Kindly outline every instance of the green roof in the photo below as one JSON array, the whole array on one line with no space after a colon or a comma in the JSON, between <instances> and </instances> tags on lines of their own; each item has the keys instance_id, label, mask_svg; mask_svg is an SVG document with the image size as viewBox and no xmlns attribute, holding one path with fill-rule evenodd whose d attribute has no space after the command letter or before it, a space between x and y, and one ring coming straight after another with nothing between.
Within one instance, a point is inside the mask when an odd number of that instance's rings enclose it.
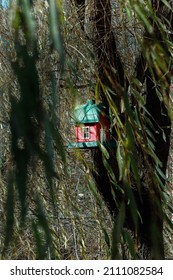
<instances>
[{"instance_id":1,"label":"green roof","mask_svg":"<svg viewBox=\"0 0 173 280\"><path fill-rule=\"evenodd\" d=\"M100 115L103 105L101 104L95 104L90 100L88 100L87 103L76 107L74 111L73 120L73 122L78 123L95 123L100 121Z\"/></svg>"}]
</instances>

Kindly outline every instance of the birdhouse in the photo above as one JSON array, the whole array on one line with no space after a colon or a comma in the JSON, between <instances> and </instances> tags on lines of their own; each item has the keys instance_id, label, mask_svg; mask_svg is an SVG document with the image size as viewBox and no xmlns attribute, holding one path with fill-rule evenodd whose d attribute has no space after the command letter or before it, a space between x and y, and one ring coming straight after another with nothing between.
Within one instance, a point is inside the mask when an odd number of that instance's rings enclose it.
<instances>
[{"instance_id":1,"label":"birdhouse","mask_svg":"<svg viewBox=\"0 0 173 280\"><path fill-rule=\"evenodd\" d=\"M74 111L72 123L74 126L76 142L72 143L71 143L67 146L70 148L94 148L99 146L99 143L104 144L105 144L110 141L110 135L109 131L110 127L109 119L106 114L104 105L102 104L96 104L94 103L90 100L88 100L87 103L76 107Z\"/></svg>"}]
</instances>

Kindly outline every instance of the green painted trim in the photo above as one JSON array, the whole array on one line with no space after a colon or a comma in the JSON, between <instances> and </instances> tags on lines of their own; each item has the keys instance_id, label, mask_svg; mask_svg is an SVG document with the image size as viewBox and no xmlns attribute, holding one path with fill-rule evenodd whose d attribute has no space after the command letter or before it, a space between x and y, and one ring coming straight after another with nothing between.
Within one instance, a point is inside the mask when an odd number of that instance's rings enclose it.
<instances>
[{"instance_id":1,"label":"green painted trim","mask_svg":"<svg viewBox=\"0 0 173 280\"><path fill-rule=\"evenodd\" d=\"M96 148L94 147L99 147L99 145L97 141L93 141L91 142L78 142L70 143L68 146L68 148L81 148L79 149L84 148L94 148L92 147Z\"/></svg>"},{"instance_id":2,"label":"green painted trim","mask_svg":"<svg viewBox=\"0 0 173 280\"><path fill-rule=\"evenodd\" d=\"M91 141L93 142L76 142L70 143L67 147L71 149L71 148L74 149L78 148L80 149L91 148L95 148L99 147L99 142L95 141ZM109 148L115 148L116 146L116 145L115 141L106 141L101 144Z\"/></svg>"}]
</instances>

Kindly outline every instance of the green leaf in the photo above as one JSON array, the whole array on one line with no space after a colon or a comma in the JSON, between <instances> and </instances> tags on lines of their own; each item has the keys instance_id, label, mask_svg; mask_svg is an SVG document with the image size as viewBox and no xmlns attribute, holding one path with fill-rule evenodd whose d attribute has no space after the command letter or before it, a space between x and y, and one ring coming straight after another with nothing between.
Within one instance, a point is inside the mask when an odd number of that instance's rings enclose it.
<instances>
[{"instance_id":1,"label":"green leaf","mask_svg":"<svg viewBox=\"0 0 173 280\"><path fill-rule=\"evenodd\" d=\"M142 8L138 2L138 4L134 4L134 9L136 13L137 14L139 19L143 22L147 30L150 34L153 33L153 27L148 19L148 13L144 10L143 5L142 3Z\"/></svg>"},{"instance_id":2,"label":"green leaf","mask_svg":"<svg viewBox=\"0 0 173 280\"><path fill-rule=\"evenodd\" d=\"M108 250L108 254L110 254L111 246L111 241L109 237L108 233L103 224L101 223L100 225L104 235L105 242L107 246Z\"/></svg>"},{"instance_id":3,"label":"green leaf","mask_svg":"<svg viewBox=\"0 0 173 280\"><path fill-rule=\"evenodd\" d=\"M102 154L102 156L103 156L108 160L110 156L109 155L108 151L107 150L103 144L99 143L99 146L101 150Z\"/></svg>"},{"instance_id":4,"label":"green leaf","mask_svg":"<svg viewBox=\"0 0 173 280\"><path fill-rule=\"evenodd\" d=\"M161 2L163 2L166 7L168 7L172 12L172 8L169 2L165 0L161 0Z\"/></svg>"},{"instance_id":5,"label":"green leaf","mask_svg":"<svg viewBox=\"0 0 173 280\"><path fill-rule=\"evenodd\" d=\"M31 10L30 1L28 0L23 0L22 3L23 12L26 24L27 30L28 39L33 41L33 43L36 39L35 24L35 23L32 17Z\"/></svg>"},{"instance_id":6,"label":"green leaf","mask_svg":"<svg viewBox=\"0 0 173 280\"><path fill-rule=\"evenodd\" d=\"M128 211L131 215L132 221L135 229L137 230L138 226L138 220L139 216L138 207L134 193L133 189L128 185L129 184L124 183L124 189L126 197L127 200L128 198L128 205L126 206L128 210ZM140 192L138 192L139 196L139 199L141 199L141 198L140 195L141 196Z\"/></svg>"},{"instance_id":7,"label":"green leaf","mask_svg":"<svg viewBox=\"0 0 173 280\"><path fill-rule=\"evenodd\" d=\"M90 175L88 174L87 178L88 186L90 190L93 194L97 202L100 207L102 206L102 199L101 201L99 194L98 196L98 192L95 184Z\"/></svg>"},{"instance_id":8,"label":"green leaf","mask_svg":"<svg viewBox=\"0 0 173 280\"><path fill-rule=\"evenodd\" d=\"M47 256L47 254L49 251L51 258L54 258L54 253L52 239L51 231L49 227L49 224L47 220L47 214L45 211L45 209L42 204L40 197L37 194L36 199L36 204L37 208L36 211L37 219L37 223L35 222L33 222L33 228L35 236L37 249L39 259L45 259Z\"/></svg>"},{"instance_id":9,"label":"green leaf","mask_svg":"<svg viewBox=\"0 0 173 280\"><path fill-rule=\"evenodd\" d=\"M63 40L61 34L61 30L60 21L59 12L55 3L55 0L50 0L49 3L50 11L49 9L50 21L50 29L51 37L55 51L56 49L60 56L61 65L63 66L64 65L65 55Z\"/></svg>"},{"instance_id":10,"label":"green leaf","mask_svg":"<svg viewBox=\"0 0 173 280\"><path fill-rule=\"evenodd\" d=\"M107 161L105 157L102 158L103 162L103 163L108 173L108 174L113 181L114 182L117 184L116 178L112 168L108 161Z\"/></svg>"},{"instance_id":11,"label":"green leaf","mask_svg":"<svg viewBox=\"0 0 173 280\"><path fill-rule=\"evenodd\" d=\"M117 216L115 220L113 229L112 238L111 259L115 260L116 259L121 259L121 255L119 249L119 243L121 239L122 231L125 219L125 206L124 202L122 203Z\"/></svg>"},{"instance_id":12,"label":"green leaf","mask_svg":"<svg viewBox=\"0 0 173 280\"><path fill-rule=\"evenodd\" d=\"M124 241L127 245L131 255L133 259L138 259L138 257L135 251L134 240L127 230L124 229L122 233L123 233L123 237Z\"/></svg>"},{"instance_id":13,"label":"green leaf","mask_svg":"<svg viewBox=\"0 0 173 280\"><path fill-rule=\"evenodd\" d=\"M36 222L32 221L32 225L33 235L35 239L36 252L37 258L38 260L42 260L46 259L47 255L46 257L46 249L43 243L42 236L40 232L38 224Z\"/></svg>"},{"instance_id":14,"label":"green leaf","mask_svg":"<svg viewBox=\"0 0 173 280\"><path fill-rule=\"evenodd\" d=\"M119 141L118 143L117 141L117 152L116 154L117 160L119 171L119 180L122 180L124 170L123 167L124 167L123 162L122 152L122 148Z\"/></svg>"}]
</instances>

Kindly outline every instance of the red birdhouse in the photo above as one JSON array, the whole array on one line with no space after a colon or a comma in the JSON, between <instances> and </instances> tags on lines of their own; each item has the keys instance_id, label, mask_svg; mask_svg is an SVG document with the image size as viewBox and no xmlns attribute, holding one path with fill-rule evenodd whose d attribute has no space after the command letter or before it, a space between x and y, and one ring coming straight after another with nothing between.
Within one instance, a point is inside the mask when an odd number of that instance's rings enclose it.
<instances>
[{"instance_id":1,"label":"red birdhouse","mask_svg":"<svg viewBox=\"0 0 173 280\"><path fill-rule=\"evenodd\" d=\"M109 119L106 114L103 104L95 104L90 100L88 100L86 104L81 105L75 108L74 112L73 121L72 123L75 125L75 130L76 142L74 143L70 143L68 147L71 148L87 148L98 147L99 143L104 144L108 143L110 140L110 126Z\"/></svg>"}]
</instances>

